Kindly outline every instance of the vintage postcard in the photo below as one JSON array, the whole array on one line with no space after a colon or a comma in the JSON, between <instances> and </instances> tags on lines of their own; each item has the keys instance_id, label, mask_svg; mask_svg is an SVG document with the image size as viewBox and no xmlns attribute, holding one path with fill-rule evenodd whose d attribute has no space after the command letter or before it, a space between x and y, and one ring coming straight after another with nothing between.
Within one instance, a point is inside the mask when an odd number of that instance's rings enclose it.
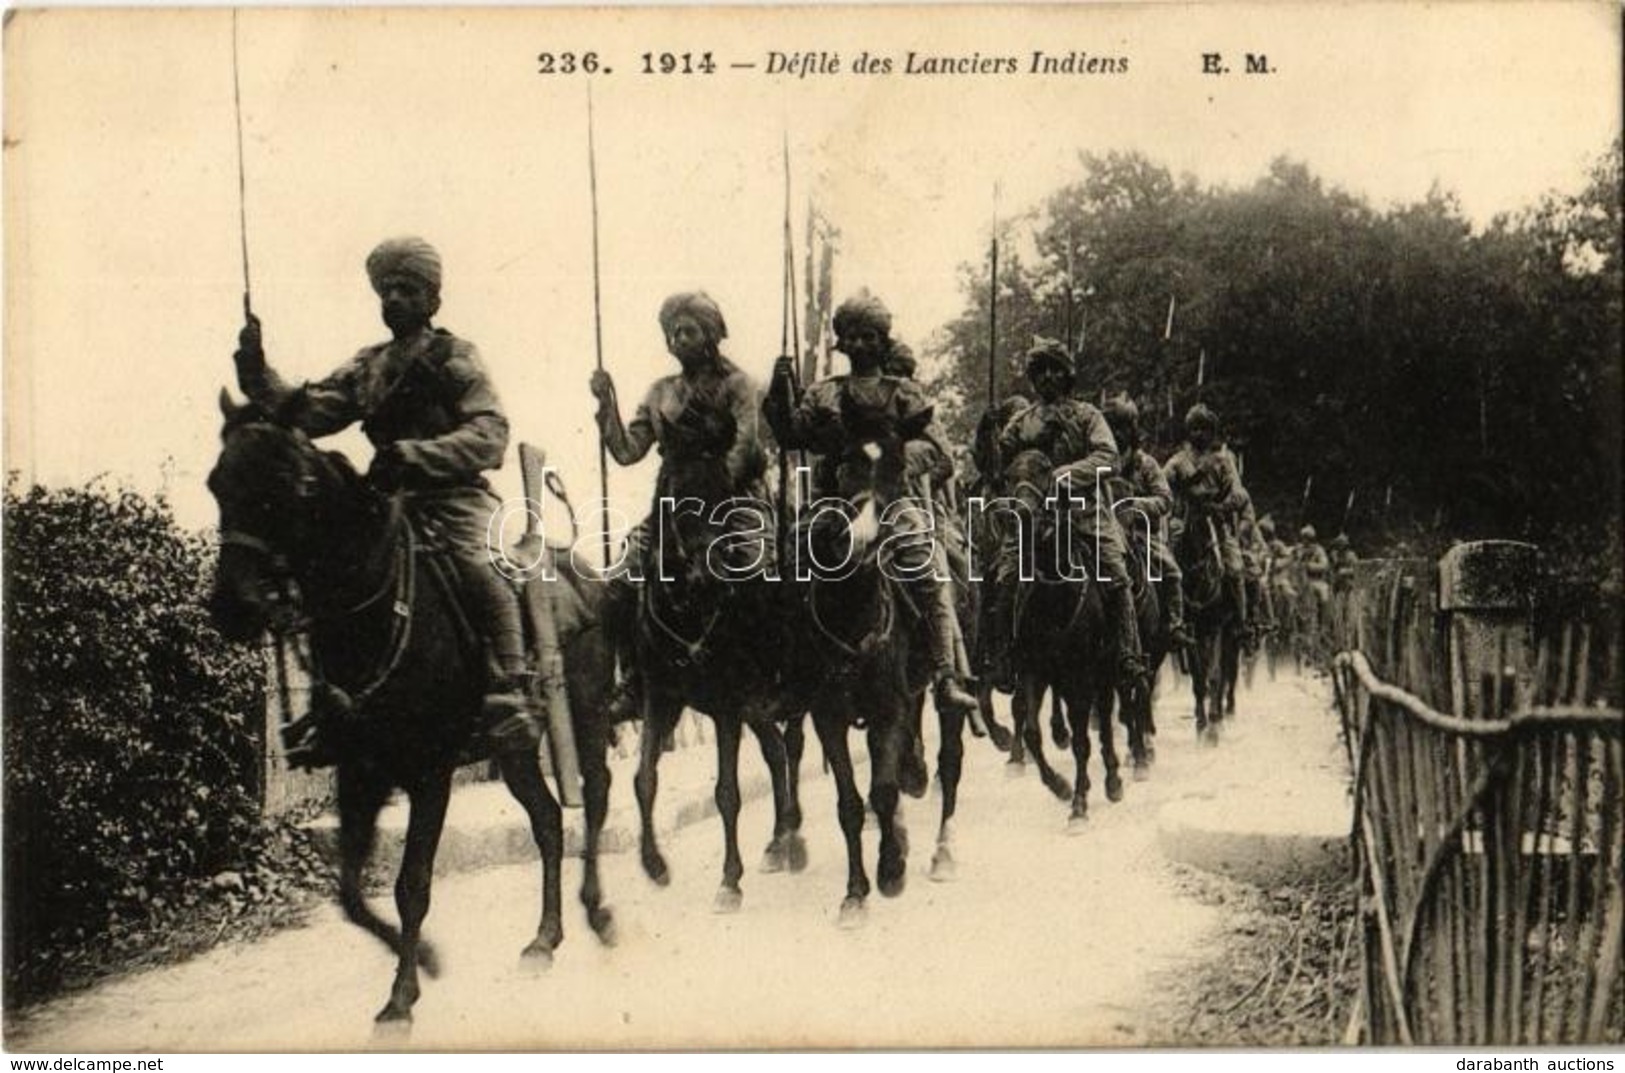
<instances>
[{"instance_id":1,"label":"vintage postcard","mask_svg":"<svg viewBox=\"0 0 1625 1073\"><path fill-rule=\"evenodd\" d=\"M1616 2L1515 2L9 9L4 31L5 1046L31 1052L489 1051L1621 1044L1619 686L1621 9ZM1400 591L1504 632L1527 604L1480 579L1538 555L1573 599L1456 686L1395 655ZM1400 748L1366 700L1391 685L1439 741ZM1486 733L1533 751L1491 763Z\"/></svg>"}]
</instances>

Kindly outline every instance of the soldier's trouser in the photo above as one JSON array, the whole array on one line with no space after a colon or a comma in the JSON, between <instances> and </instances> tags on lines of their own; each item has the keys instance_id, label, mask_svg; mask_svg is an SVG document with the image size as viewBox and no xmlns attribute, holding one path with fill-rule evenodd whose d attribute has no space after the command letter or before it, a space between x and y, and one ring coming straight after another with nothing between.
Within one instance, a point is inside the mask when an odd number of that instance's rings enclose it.
<instances>
[{"instance_id":1,"label":"soldier's trouser","mask_svg":"<svg viewBox=\"0 0 1625 1073\"><path fill-rule=\"evenodd\" d=\"M890 567L903 577L920 605L927 622L934 678L939 681L956 675L964 645L957 614L950 572L944 544L945 535L930 525L929 514L922 508L893 512L890 517L894 535L911 537L895 543Z\"/></svg>"},{"instance_id":2,"label":"soldier's trouser","mask_svg":"<svg viewBox=\"0 0 1625 1073\"><path fill-rule=\"evenodd\" d=\"M478 487L410 494L406 508L427 532L439 536L451 547L463 593L485 645L488 668L488 694L516 690L527 668L519 597L512 584L499 573L489 547L491 520L502 504L493 494Z\"/></svg>"},{"instance_id":3,"label":"soldier's trouser","mask_svg":"<svg viewBox=\"0 0 1625 1073\"><path fill-rule=\"evenodd\" d=\"M1247 629L1250 621L1248 613L1248 599L1244 565L1239 543L1233 531L1227 527L1222 530L1220 538L1220 550L1226 590L1239 616L1238 629Z\"/></svg>"},{"instance_id":4,"label":"soldier's trouser","mask_svg":"<svg viewBox=\"0 0 1625 1073\"><path fill-rule=\"evenodd\" d=\"M506 692L517 687L527 669L520 605L517 593L512 584L499 573L489 558L476 558L460 555L456 559L466 598L474 612L474 617L485 642L488 670L488 692Z\"/></svg>"},{"instance_id":5,"label":"soldier's trouser","mask_svg":"<svg viewBox=\"0 0 1625 1073\"><path fill-rule=\"evenodd\" d=\"M1168 626L1172 629L1184 625L1185 615L1182 572L1172 550L1166 541L1155 537L1150 544L1151 556L1158 565L1162 582L1158 591L1162 593Z\"/></svg>"}]
</instances>

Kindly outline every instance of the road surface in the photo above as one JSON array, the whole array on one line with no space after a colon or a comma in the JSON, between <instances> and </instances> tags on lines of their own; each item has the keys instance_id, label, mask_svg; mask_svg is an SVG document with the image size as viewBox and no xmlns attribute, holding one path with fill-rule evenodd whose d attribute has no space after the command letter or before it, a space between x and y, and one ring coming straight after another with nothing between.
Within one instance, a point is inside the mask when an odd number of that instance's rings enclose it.
<instances>
[{"instance_id":1,"label":"road surface","mask_svg":"<svg viewBox=\"0 0 1625 1073\"><path fill-rule=\"evenodd\" d=\"M1193 740L1186 689L1161 691L1159 759L1148 782L1130 782L1122 803L1105 802L1096 756L1090 822L1082 834L1067 833L1066 807L1043 790L1030 766L1017 778L987 741L969 741L956 838L957 879L939 884L927 879L939 799L904 800L912 844L908 889L897 899L872 896L865 924L849 931L835 923L846 875L831 786L810 733L803 794L811 865L801 875L757 873L754 866L772 825L767 802L748 804L740 824L748 867L743 908L731 916L711 912L721 863L720 825L712 818L675 832L665 843L674 881L662 890L645 880L631 852L604 858L604 880L621 929L616 948L600 948L573 899L579 862L566 861L566 939L550 972L534 977L520 971L518 954L536 927L538 869L508 866L439 878L426 930L444 962L440 978L426 981L410 1037L390 1036L384 1045L429 1050L678 1047L1128 1046L1177 1042L1177 1027L1158 1024L1151 1012L1186 970L1216 953L1224 908L1199 902L1158 846L1159 812L1204 801L1216 810L1257 808L1259 786L1285 787L1289 810L1295 785L1338 780L1335 720L1322 682L1294 678L1266 684L1262 674L1223 744L1209 749ZM371 1017L386 999L393 963L385 949L326 907L300 928L123 979L25 1012L7 1031L9 1048L48 1052L355 1050L373 1045ZM864 839L872 877L876 841L872 828ZM745 749L744 766L760 765L753 748ZM1070 777L1071 759L1049 751Z\"/></svg>"}]
</instances>

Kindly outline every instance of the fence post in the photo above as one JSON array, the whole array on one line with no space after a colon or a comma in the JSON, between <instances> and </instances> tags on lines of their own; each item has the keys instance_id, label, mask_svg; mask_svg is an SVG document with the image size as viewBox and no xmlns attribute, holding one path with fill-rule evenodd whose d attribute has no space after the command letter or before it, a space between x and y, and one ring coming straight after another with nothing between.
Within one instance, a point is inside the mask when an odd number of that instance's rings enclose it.
<instances>
[{"instance_id":1,"label":"fence post","mask_svg":"<svg viewBox=\"0 0 1625 1073\"><path fill-rule=\"evenodd\" d=\"M1489 718L1491 710L1500 710L1497 698L1506 677L1516 678L1515 703L1522 703L1532 694L1533 660L1532 612L1537 578L1538 547L1528 543L1496 540L1457 544L1439 562L1439 610L1445 617L1448 630L1452 710L1466 718Z\"/></svg>"}]
</instances>

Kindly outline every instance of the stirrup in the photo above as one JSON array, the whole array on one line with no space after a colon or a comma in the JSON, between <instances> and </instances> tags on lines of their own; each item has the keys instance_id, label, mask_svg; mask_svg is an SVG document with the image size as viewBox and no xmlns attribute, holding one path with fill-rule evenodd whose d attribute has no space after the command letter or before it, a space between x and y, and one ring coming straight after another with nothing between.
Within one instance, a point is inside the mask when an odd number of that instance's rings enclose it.
<instances>
[{"instance_id":1,"label":"stirrup","mask_svg":"<svg viewBox=\"0 0 1625 1073\"><path fill-rule=\"evenodd\" d=\"M524 696L516 690L505 689L488 693L482 704L482 722L486 739L498 750L525 748L533 748L540 744L540 727L528 710Z\"/></svg>"},{"instance_id":2,"label":"stirrup","mask_svg":"<svg viewBox=\"0 0 1625 1073\"><path fill-rule=\"evenodd\" d=\"M936 683L933 692L934 703L939 710L953 710L963 716L978 708L978 700L962 689L952 676L945 676Z\"/></svg>"},{"instance_id":3,"label":"stirrup","mask_svg":"<svg viewBox=\"0 0 1625 1073\"><path fill-rule=\"evenodd\" d=\"M315 713L309 713L294 722L279 728L285 761L290 768L309 770L332 766L337 763L338 757L329 736L322 733L321 720Z\"/></svg>"}]
</instances>

